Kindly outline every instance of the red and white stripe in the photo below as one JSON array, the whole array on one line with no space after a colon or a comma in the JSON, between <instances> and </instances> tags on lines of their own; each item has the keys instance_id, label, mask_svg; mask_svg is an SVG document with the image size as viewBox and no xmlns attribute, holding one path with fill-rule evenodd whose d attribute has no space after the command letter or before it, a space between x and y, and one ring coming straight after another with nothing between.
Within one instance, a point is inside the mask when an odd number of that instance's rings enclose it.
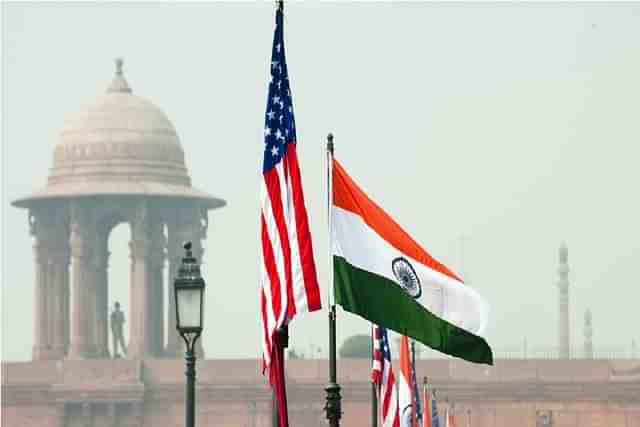
<instances>
[{"instance_id":1,"label":"red and white stripe","mask_svg":"<svg viewBox=\"0 0 640 427\"><path fill-rule=\"evenodd\" d=\"M445 422L445 427L455 427L455 423L453 405L449 406L448 405L446 409Z\"/></svg>"},{"instance_id":2,"label":"red and white stripe","mask_svg":"<svg viewBox=\"0 0 640 427\"><path fill-rule=\"evenodd\" d=\"M373 342L372 349L372 373L371 371L372 380L379 388L381 379L382 377L382 373L384 358L382 351L380 349L381 344L380 337L380 330L376 325L372 325L372 338Z\"/></svg>"},{"instance_id":3,"label":"red and white stripe","mask_svg":"<svg viewBox=\"0 0 640 427\"><path fill-rule=\"evenodd\" d=\"M277 165L263 174L261 185L261 275L260 312L263 349L263 371L271 365L273 346L273 335L277 329L287 324L297 313L315 311L321 308L320 294L316 271L308 222L295 143L287 145L287 153Z\"/></svg>"},{"instance_id":4,"label":"red and white stripe","mask_svg":"<svg viewBox=\"0 0 640 427\"><path fill-rule=\"evenodd\" d=\"M380 409L381 423L382 427L399 427L400 423L398 403L398 397L395 378L392 368L391 361L383 357L380 361L382 365L382 369L379 376L378 387L378 405ZM378 342L380 339L379 328L374 325L374 336L378 336ZM378 344L378 349L381 347Z\"/></svg>"}]
</instances>

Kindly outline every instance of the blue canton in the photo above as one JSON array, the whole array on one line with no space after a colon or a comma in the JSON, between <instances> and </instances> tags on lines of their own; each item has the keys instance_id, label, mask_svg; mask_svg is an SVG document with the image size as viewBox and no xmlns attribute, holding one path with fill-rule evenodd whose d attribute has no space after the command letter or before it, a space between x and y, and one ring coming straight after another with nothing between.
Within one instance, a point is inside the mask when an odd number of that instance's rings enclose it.
<instances>
[{"instance_id":1,"label":"blue canton","mask_svg":"<svg viewBox=\"0 0 640 427\"><path fill-rule=\"evenodd\" d=\"M383 327L379 327L380 335L380 343L383 356L387 361L391 362L391 358L390 349L387 332L386 328Z\"/></svg>"},{"instance_id":2,"label":"blue canton","mask_svg":"<svg viewBox=\"0 0 640 427\"><path fill-rule=\"evenodd\" d=\"M276 24L272 52L272 60L270 66L270 77L264 130L265 144L263 168L263 173L268 172L280 162L286 153L288 145L296 142L295 125L292 100L285 57L283 19L283 13L280 9L276 11Z\"/></svg>"}]
</instances>

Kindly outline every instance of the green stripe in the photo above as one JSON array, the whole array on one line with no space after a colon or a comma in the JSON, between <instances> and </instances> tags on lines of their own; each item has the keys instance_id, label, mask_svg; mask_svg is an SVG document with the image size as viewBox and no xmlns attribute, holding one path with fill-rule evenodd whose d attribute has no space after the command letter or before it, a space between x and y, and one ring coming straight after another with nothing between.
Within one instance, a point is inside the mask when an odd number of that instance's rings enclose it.
<instances>
[{"instance_id":1,"label":"green stripe","mask_svg":"<svg viewBox=\"0 0 640 427\"><path fill-rule=\"evenodd\" d=\"M346 310L401 334L411 337L436 350L471 362L493 364L492 350L484 339L452 324L432 313L406 293L401 287L386 278L350 265L343 257L333 256L335 301Z\"/></svg>"}]
</instances>

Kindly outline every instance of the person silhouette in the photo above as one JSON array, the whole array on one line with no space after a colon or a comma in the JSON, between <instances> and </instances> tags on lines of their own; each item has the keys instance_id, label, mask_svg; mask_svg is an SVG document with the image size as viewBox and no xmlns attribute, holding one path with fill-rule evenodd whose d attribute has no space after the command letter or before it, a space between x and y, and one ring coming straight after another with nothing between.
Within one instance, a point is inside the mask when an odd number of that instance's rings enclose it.
<instances>
[{"instance_id":1,"label":"person silhouette","mask_svg":"<svg viewBox=\"0 0 640 427\"><path fill-rule=\"evenodd\" d=\"M118 352L118 345L120 346L124 355L126 356L127 352L126 346L124 342L123 330L123 326L125 322L124 312L120 310L120 304L117 300L114 305L114 309L110 316L110 320L113 342L113 358L119 358L121 357Z\"/></svg>"}]
</instances>

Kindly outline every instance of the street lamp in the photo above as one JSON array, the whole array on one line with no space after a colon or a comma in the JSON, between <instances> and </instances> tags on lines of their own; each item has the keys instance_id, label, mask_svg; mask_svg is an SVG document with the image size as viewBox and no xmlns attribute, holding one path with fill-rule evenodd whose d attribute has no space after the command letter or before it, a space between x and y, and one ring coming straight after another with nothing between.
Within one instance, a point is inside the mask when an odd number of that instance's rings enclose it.
<instances>
[{"instance_id":1,"label":"street lamp","mask_svg":"<svg viewBox=\"0 0 640 427\"><path fill-rule=\"evenodd\" d=\"M177 328L186 345L186 410L185 427L195 427L195 356L194 351L195 343L202 333L204 295L205 283L200 274L200 268L192 254L192 245L190 241L183 246L187 254L182 260L177 277L174 282Z\"/></svg>"}]
</instances>

